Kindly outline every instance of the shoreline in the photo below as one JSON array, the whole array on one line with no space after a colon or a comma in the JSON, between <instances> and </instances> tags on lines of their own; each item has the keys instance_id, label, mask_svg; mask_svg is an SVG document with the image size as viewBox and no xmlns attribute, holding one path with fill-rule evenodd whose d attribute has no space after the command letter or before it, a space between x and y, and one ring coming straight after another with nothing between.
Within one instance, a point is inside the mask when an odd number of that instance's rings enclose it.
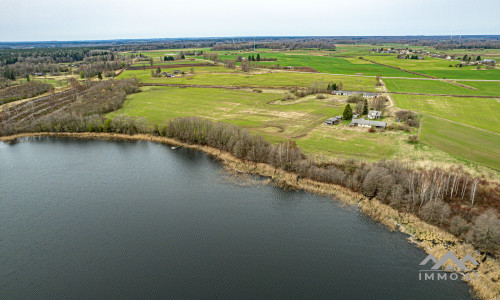
<instances>
[{"instance_id":1,"label":"shoreline","mask_svg":"<svg viewBox=\"0 0 500 300\"><path fill-rule=\"evenodd\" d=\"M429 254L440 257L450 250L458 257L463 257L467 254L471 254L480 264L476 269L478 276L476 280L466 281L476 296L482 299L500 299L500 262L494 258L476 251L472 244L461 241L451 234L435 226L426 223L414 215L400 212L374 198L370 199L361 194L338 185L324 183L307 179L298 179L296 174L273 167L265 163L259 163L242 160L224 151L206 146L185 143L169 138L143 134L132 135L109 133L67 133L38 132L40 133L26 133L0 137L0 141L7 142L13 142L21 138L36 137L48 137L86 139L95 139L113 141L147 141L164 144L171 146L180 146L191 149L200 150L221 161L225 167L240 173L254 174L271 178L272 182L279 186L302 190L323 196L331 197L335 200L353 206L357 206L363 214L384 225L391 231L396 230L408 235L408 242L415 244Z\"/></svg>"}]
</instances>

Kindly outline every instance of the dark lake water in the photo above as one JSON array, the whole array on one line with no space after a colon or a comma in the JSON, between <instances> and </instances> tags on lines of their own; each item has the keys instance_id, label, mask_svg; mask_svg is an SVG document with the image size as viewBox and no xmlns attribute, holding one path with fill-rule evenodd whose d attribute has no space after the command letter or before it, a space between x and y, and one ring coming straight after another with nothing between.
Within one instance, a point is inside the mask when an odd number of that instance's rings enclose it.
<instances>
[{"instance_id":1,"label":"dark lake water","mask_svg":"<svg viewBox=\"0 0 500 300\"><path fill-rule=\"evenodd\" d=\"M146 142L113 142L42 138L26 140L11 146L0 142L0 299L159 298L320 299L471 299L466 283L455 281L418 281L419 263L427 256L424 252L408 243L405 235L388 231L353 208L345 207L330 199L298 191L286 191L269 185L251 184L260 181L228 176L218 162L201 152L185 149L172 150L167 146Z\"/></svg>"}]
</instances>

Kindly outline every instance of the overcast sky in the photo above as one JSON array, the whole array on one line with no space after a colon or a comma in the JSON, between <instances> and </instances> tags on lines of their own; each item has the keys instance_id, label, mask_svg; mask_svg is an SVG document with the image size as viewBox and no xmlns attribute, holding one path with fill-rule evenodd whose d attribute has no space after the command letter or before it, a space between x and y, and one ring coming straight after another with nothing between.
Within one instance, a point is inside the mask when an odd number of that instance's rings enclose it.
<instances>
[{"instance_id":1,"label":"overcast sky","mask_svg":"<svg viewBox=\"0 0 500 300\"><path fill-rule=\"evenodd\" d=\"M500 0L424 0L416 1L394 0L311 0L304 1L292 0L255 0L251 1L223 0L80 0L0 0L0 41L90 40L132 38L211 37L218 36L256 36L353 35L449 35L453 30L453 34L500 34Z\"/></svg>"}]
</instances>

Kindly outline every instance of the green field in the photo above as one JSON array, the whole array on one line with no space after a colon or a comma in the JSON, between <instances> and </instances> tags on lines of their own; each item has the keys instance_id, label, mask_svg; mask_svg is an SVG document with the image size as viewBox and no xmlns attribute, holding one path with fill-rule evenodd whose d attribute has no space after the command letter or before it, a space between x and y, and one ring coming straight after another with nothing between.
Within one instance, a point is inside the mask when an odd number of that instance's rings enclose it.
<instances>
[{"instance_id":1,"label":"green field","mask_svg":"<svg viewBox=\"0 0 500 300\"><path fill-rule=\"evenodd\" d=\"M149 83L162 83L203 85L240 86L251 86L258 87L267 86L271 87L282 86L297 86L306 87L314 82L337 83L342 82L345 90L377 91L374 78L330 75L309 73L281 72L258 74L237 73L231 74L210 73L187 74L183 77L179 76L175 78L155 78L151 77L151 70L142 70L132 71L126 70L119 78L126 78L136 76L139 80ZM215 67L206 67L205 72L213 72L218 69ZM224 73L232 71L224 68L219 70ZM196 73L203 67L194 67ZM189 72L189 67L184 71Z\"/></svg>"},{"instance_id":2,"label":"green field","mask_svg":"<svg viewBox=\"0 0 500 300\"><path fill-rule=\"evenodd\" d=\"M419 80L397 79L384 79L387 89L392 92L416 93L435 94L458 95L475 95L500 97L500 82L485 82L463 81L458 81L458 83L478 89L476 90L467 88L442 81L434 80Z\"/></svg>"},{"instance_id":3,"label":"green field","mask_svg":"<svg viewBox=\"0 0 500 300\"><path fill-rule=\"evenodd\" d=\"M392 56L386 56L374 55L367 57L367 58L376 62L401 68L407 70L440 78L459 79L475 79L500 80L500 69L490 70L483 69L478 71L475 66L454 67L454 65L461 62L457 60L448 60L430 57L425 56L425 60L403 59L397 59L395 54ZM404 73L408 75L400 77L411 77L409 73ZM390 76L386 74L382 74L385 76Z\"/></svg>"},{"instance_id":4,"label":"green field","mask_svg":"<svg viewBox=\"0 0 500 300\"><path fill-rule=\"evenodd\" d=\"M500 171L500 136L465 126L431 117L425 117L422 121L422 125L420 138L423 142L427 143L460 159L477 162L493 168Z\"/></svg>"},{"instance_id":5,"label":"green field","mask_svg":"<svg viewBox=\"0 0 500 300\"><path fill-rule=\"evenodd\" d=\"M278 91L259 93L249 91L206 88L148 87L143 87L143 92L130 95L121 109L108 115L110 117L124 116L135 117L143 117L151 123L162 124L173 118L189 116L200 116L214 120L227 122L250 129L253 132L264 136L272 142L294 138L303 147L306 152L316 154L334 154L338 156L350 157L354 156L374 160L388 158L394 151L396 136L390 134L379 136L364 132L344 130L323 125L324 120L330 117L341 114L345 104L333 100L333 96L320 100L312 96L291 103L276 101L282 97L282 92Z\"/></svg>"},{"instance_id":6,"label":"green field","mask_svg":"<svg viewBox=\"0 0 500 300\"><path fill-rule=\"evenodd\" d=\"M448 97L426 96L402 95L391 95L395 101L397 106L404 109L412 110L462 123L490 131L500 133L500 126L497 125L500 123L500 103L497 99L483 98L466 98Z\"/></svg>"},{"instance_id":7,"label":"green field","mask_svg":"<svg viewBox=\"0 0 500 300\"><path fill-rule=\"evenodd\" d=\"M260 55L270 58L277 58L277 61L265 62L259 62L260 65L266 66L279 64L282 67L290 66L299 67L311 67L318 71L323 73L342 74L348 74L353 75L358 74L374 76L381 73L383 76L400 77L421 77L398 70L374 64L361 60L356 57L338 57L333 55L333 53L325 52L325 56L300 54L293 52L273 52L265 53L265 52ZM234 59L236 55L220 55L221 59ZM245 57L252 53L242 53L241 56Z\"/></svg>"}]
</instances>

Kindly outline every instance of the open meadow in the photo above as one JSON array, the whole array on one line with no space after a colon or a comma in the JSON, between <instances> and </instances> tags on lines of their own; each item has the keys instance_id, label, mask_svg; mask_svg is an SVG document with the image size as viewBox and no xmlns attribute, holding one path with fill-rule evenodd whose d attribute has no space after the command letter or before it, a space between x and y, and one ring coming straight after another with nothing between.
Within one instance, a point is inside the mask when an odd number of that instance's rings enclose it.
<instances>
[{"instance_id":1,"label":"open meadow","mask_svg":"<svg viewBox=\"0 0 500 300\"><path fill-rule=\"evenodd\" d=\"M420 138L423 142L465 161L470 161L485 165L500 171L500 135L490 133L444 120L435 118L427 115L422 121Z\"/></svg>"}]
</instances>

